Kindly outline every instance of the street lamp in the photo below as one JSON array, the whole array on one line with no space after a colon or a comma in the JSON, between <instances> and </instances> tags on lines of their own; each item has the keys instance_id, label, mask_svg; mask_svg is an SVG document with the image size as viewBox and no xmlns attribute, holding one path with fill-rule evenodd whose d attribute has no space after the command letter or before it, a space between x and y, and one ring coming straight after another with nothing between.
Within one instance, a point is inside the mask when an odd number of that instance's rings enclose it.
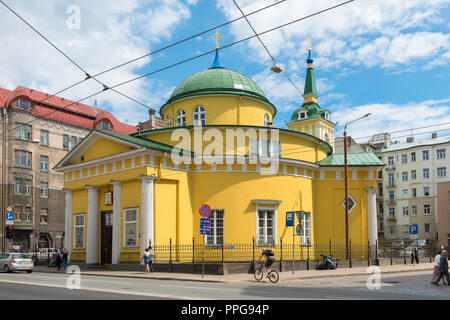
<instances>
[{"instance_id":1,"label":"street lamp","mask_svg":"<svg viewBox=\"0 0 450 320\"><path fill-rule=\"evenodd\" d=\"M346 239L346 258L348 261L349 257L349 240L348 219L349 204L348 197L348 176L347 155L347 126L357 121L367 117L371 115L371 113L368 113L363 116L349 122L344 125L344 147L345 177L345 217Z\"/></svg>"}]
</instances>

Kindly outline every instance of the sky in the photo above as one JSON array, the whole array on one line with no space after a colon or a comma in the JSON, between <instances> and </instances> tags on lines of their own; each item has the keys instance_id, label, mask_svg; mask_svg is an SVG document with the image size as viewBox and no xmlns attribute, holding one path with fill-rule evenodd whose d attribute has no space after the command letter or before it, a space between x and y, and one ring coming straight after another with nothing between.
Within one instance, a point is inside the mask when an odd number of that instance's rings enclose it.
<instances>
[{"instance_id":1,"label":"sky","mask_svg":"<svg viewBox=\"0 0 450 320\"><path fill-rule=\"evenodd\" d=\"M367 141L371 135L383 132L401 132L391 134L394 140L404 141L409 134L415 134L418 140L430 137L433 130L441 136L449 134L450 124L450 0L356 0L342 6L265 34L260 37L271 54L298 88L303 91L308 49L307 39L312 37L312 54L320 106L331 111L331 120L337 123L337 136L342 135L344 124L367 113L372 115L348 127L348 134L362 142ZM77 1L55 0L2 0L72 59L92 75L157 50L221 24L242 16L232 0L130 0L126 1L110 0ZM0 48L0 87L12 90L20 85L52 94L85 78L81 71L0 3ZM283 75L271 72L272 59L258 40L254 38L220 50L222 66L245 74L255 81L278 110L274 123L275 127L286 128L284 123L303 102L301 94ZM215 46L212 36L216 30L221 34L220 45L225 46L255 34L244 18L233 23L133 62L98 77L103 83L112 86L213 50ZM120 86L115 89L159 111L179 83L190 75L210 67L215 56L211 53ZM342 3L346 0L286 0L247 18L258 33L262 32ZM148 109L110 90L81 101L109 110L120 120L134 125L148 119ZM58 95L68 99L79 100L101 90L101 85L91 79ZM275 0L235 0L245 14L278 2Z\"/></svg>"}]
</instances>

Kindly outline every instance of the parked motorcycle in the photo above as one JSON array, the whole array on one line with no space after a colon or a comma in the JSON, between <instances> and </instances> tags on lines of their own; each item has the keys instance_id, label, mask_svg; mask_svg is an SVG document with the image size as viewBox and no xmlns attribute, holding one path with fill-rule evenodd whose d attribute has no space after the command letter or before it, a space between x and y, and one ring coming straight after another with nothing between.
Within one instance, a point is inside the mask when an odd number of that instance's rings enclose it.
<instances>
[{"instance_id":1,"label":"parked motorcycle","mask_svg":"<svg viewBox=\"0 0 450 320\"><path fill-rule=\"evenodd\" d=\"M321 255L322 259L322 260L318 262L316 266L316 270L329 270L329 269L333 270L337 268L338 266L338 259L331 257L333 256Z\"/></svg>"}]
</instances>

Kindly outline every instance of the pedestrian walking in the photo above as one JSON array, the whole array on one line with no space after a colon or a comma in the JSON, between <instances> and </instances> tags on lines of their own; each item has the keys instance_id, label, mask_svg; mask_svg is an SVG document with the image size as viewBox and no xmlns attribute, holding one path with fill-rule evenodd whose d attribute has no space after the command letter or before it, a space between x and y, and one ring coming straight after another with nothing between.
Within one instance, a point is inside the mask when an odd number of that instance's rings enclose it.
<instances>
[{"instance_id":1,"label":"pedestrian walking","mask_svg":"<svg viewBox=\"0 0 450 320\"><path fill-rule=\"evenodd\" d=\"M58 271L60 271L61 265L63 261L62 254L62 250L59 252L57 252L56 257L56 265L58 269Z\"/></svg>"},{"instance_id":2,"label":"pedestrian walking","mask_svg":"<svg viewBox=\"0 0 450 320\"><path fill-rule=\"evenodd\" d=\"M439 281L440 283L441 278L445 277L447 281L447 285L450 286L450 276L448 270L448 264L447 251L445 250L443 250L441 254L440 261L440 273L438 277L435 281L434 284L437 286L439 286Z\"/></svg>"},{"instance_id":3,"label":"pedestrian walking","mask_svg":"<svg viewBox=\"0 0 450 320\"><path fill-rule=\"evenodd\" d=\"M140 262L144 261L145 267L145 274L150 273L149 265L151 260L151 253L150 253L148 248L146 248L144 253L141 258L141 260Z\"/></svg>"},{"instance_id":4,"label":"pedestrian walking","mask_svg":"<svg viewBox=\"0 0 450 320\"><path fill-rule=\"evenodd\" d=\"M416 264L419 264L419 255L418 248L416 247L414 247L411 254L411 265L412 263L413 265L415 260Z\"/></svg>"},{"instance_id":5,"label":"pedestrian walking","mask_svg":"<svg viewBox=\"0 0 450 320\"><path fill-rule=\"evenodd\" d=\"M153 267L153 258L155 255L154 251L153 251L151 246L148 247L148 252L150 253L149 266L149 270L150 272L154 272Z\"/></svg>"},{"instance_id":6,"label":"pedestrian walking","mask_svg":"<svg viewBox=\"0 0 450 320\"><path fill-rule=\"evenodd\" d=\"M439 275L440 273L440 264L441 252L440 252L435 256L434 261L434 265L432 277L430 284L434 284L434 282ZM446 281L444 280L443 280L444 282Z\"/></svg>"},{"instance_id":7,"label":"pedestrian walking","mask_svg":"<svg viewBox=\"0 0 450 320\"><path fill-rule=\"evenodd\" d=\"M62 255L62 257L64 268L65 271L67 269L68 261L68 252L66 248L63 248Z\"/></svg>"}]
</instances>

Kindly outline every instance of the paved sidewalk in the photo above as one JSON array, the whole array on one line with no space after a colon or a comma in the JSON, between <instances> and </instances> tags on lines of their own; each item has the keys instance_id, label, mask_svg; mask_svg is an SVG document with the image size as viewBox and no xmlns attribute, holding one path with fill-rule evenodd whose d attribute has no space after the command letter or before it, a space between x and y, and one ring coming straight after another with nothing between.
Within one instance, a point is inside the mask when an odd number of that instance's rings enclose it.
<instances>
[{"instance_id":1,"label":"paved sidewalk","mask_svg":"<svg viewBox=\"0 0 450 320\"><path fill-rule=\"evenodd\" d=\"M209 282L220 282L224 283L243 282L254 282L253 274L210 275L193 274L175 273L157 272L147 275L143 271L132 271L130 270L124 271L96 268L87 268L81 267L81 274L85 275L102 276L122 277L129 278L142 278L166 280L200 281ZM294 274L290 271L280 272L280 281L318 279L352 276L370 275L367 267L357 267L355 268L342 268L334 270L303 270L295 271ZM432 263L424 263L417 265L405 264L383 266L379 266L381 274L398 273L406 273L420 271L429 271L431 276L434 264ZM57 273L65 273L64 270L59 271L55 268L51 268L44 266L35 266L34 272Z\"/></svg>"}]
</instances>

